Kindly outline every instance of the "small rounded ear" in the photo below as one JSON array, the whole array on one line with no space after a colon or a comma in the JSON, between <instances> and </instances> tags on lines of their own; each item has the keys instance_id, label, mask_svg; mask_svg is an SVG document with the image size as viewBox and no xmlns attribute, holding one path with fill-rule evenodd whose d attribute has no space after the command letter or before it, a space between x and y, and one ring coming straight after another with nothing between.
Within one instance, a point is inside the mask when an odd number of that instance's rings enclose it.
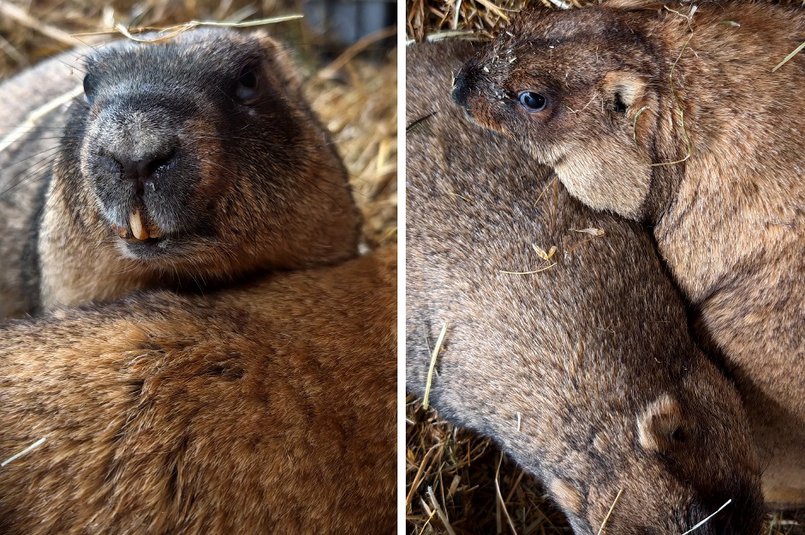
<instances>
[{"instance_id":1,"label":"small rounded ear","mask_svg":"<svg viewBox=\"0 0 805 535\"><path fill-rule=\"evenodd\" d=\"M640 445L649 452L667 453L686 440L686 435L682 410L678 401L668 394L664 394L648 405L644 411L637 417L638 436Z\"/></svg>"},{"instance_id":2,"label":"small rounded ear","mask_svg":"<svg viewBox=\"0 0 805 535\"><path fill-rule=\"evenodd\" d=\"M269 33L263 29L259 29L251 32L251 35L258 40L263 47L269 50L278 48L282 48L279 42L269 35Z\"/></svg>"},{"instance_id":3,"label":"small rounded ear","mask_svg":"<svg viewBox=\"0 0 805 535\"><path fill-rule=\"evenodd\" d=\"M625 113L632 108L639 105L645 94L646 84L639 76L633 73L620 71L614 71L606 74L603 81L603 87L605 102L609 103L612 109L619 113Z\"/></svg>"},{"instance_id":4,"label":"small rounded ear","mask_svg":"<svg viewBox=\"0 0 805 535\"><path fill-rule=\"evenodd\" d=\"M274 75L281 77L281 84L299 93L300 98L302 98L301 94L303 81L289 52L281 43L272 37L264 30L252 31L252 36L258 40L266 58L268 59L269 71Z\"/></svg>"}]
</instances>

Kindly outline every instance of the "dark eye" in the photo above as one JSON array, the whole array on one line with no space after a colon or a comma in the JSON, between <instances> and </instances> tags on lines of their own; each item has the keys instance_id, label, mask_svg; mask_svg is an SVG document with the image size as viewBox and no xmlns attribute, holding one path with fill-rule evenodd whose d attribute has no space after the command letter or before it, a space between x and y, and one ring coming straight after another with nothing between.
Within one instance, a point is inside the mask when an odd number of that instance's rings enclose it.
<instances>
[{"instance_id":1,"label":"dark eye","mask_svg":"<svg viewBox=\"0 0 805 535\"><path fill-rule=\"evenodd\" d=\"M89 101L93 95L95 88L95 80L93 76L89 73L84 76L83 82L83 87L85 99Z\"/></svg>"},{"instance_id":2,"label":"dark eye","mask_svg":"<svg viewBox=\"0 0 805 535\"><path fill-rule=\"evenodd\" d=\"M252 65L244 68L238 76L235 92L237 98L242 102L246 104L251 104L259 97L259 65Z\"/></svg>"},{"instance_id":3,"label":"dark eye","mask_svg":"<svg viewBox=\"0 0 805 535\"><path fill-rule=\"evenodd\" d=\"M525 107L527 111L533 112L542 111L546 107L548 102L546 97L537 93L530 91L519 92L518 99L521 105Z\"/></svg>"},{"instance_id":4,"label":"dark eye","mask_svg":"<svg viewBox=\"0 0 805 535\"><path fill-rule=\"evenodd\" d=\"M687 434L685 432L681 427L676 427L672 432L670 436L673 441L679 443L686 442L687 438Z\"/></svg>"}]
</instances>

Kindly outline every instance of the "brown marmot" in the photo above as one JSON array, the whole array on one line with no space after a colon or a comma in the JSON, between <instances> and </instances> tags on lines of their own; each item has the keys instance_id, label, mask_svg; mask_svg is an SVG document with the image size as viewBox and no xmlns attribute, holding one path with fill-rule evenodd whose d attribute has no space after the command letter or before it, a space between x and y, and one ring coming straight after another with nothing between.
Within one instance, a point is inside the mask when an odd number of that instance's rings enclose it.
<instances>
[{"instance_id":1,"label":"brown marmot","mask_svg":"<svg viewBox=\"0 0 805 535\"><path fill-rule=\"evenodd\" d=\"M478 122L517 141L539 162L550 164L569 192L593 208L610 210L650 225L661 255L691 305L698 334L713 354L722 354L743 395L761 453L766 499L777 504L805 504L805 205L804 159L805 149L805 56L796 55L783 62L805 40L805 11L798 8L740 2L696 3L621 2L613 5L561 12L529 9L458 72L453 96Z\"/></svg>"},{"instance_id":2,"label":"brown marmot","mask_svg":"<svg viewBox=\"0 0 805 535\"><path fill-rule=\"evenodd\" d=\"M165 291L147 292L111 304L62 309L33 320L15 320L0 329L0 462L44 437L42 445L0 468L0 532L10 534L91 533L392 533L395 525L396 288L396 249L392 247L336 266L268 276L259 281L205 296L181 296Z\"/></svg>"},{"instance_id":3,"label":"brown marmot","mask_svg":"<svg viewBox=\"0 0 805 535\"><path fill-rule=\"evenodd\" d=\"M763 514L759 470L743 408L735 388L697 348L689 336L683 303L664 272L649 235L636 223L586 208L566 192L549 168L540 166L518 144L469 123L450 101L450 77L473 50L464 42L408 48L407 54L407 388L424 396L432 352L445 323L446 330L429 391L430 402L445 418L494 438L520 465L543 480L548 491L567 514L575 532L623 534L681 534L730 502L697 532L758 534Z\"/></svg>"},{"instance_id":4,"label":"brown marmot","mask_svg":"<svg viewBox=\"0 0 805 535\"><path fill-rule=\"evenodd\" d=\"M153 45L124 40L100 46L79 62L71 51L23 73L0 85L0 115L23 125L0 136L0 255L5 260L0 276L0 318L64 304L112 300L137 289L157 287L205 289L261 268L292 269L344 260L356 254L359 222L344 168L330 138L304 100L299 77L282 47L262 33L246 34L221 29L191 31ZM31 114L45 115L28 126L25 121ZM69 99L81 82L83 75L83 94Z\"/></svg>"}]
</instances>

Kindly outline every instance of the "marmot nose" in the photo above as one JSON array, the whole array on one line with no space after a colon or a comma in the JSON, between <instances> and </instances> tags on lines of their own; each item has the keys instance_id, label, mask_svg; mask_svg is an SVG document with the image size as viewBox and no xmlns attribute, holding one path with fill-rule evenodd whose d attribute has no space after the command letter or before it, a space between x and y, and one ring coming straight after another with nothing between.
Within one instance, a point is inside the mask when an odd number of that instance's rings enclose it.
<instances>
[{"instance_id":1,"label":"marmot nose","mask_svg":"<svg viewBox=\"0 0 805 535\"><path fill-rule=\"evenodd\" d=\"M154 182L159 176L167 172L178 157L178 144L170 143L144 156L140 155L122 154L110 155L116 162L121 172L121 179L135 183L138 193L142 192L146 184Z\"/></svg>"}]
</instances>

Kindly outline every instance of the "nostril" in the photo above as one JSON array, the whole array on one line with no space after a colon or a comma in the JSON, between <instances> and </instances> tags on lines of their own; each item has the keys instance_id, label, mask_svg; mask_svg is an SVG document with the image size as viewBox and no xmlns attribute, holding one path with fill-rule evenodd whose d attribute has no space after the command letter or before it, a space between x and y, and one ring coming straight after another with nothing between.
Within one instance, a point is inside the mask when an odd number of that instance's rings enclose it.
<instances>
[{"instance_id":1,"label":"nostril","mask_svg":"<svg viewBox=\"0 0 805 535\"><path fill-rule=\"evenodd\" d=\"M120 155L112 156L117 165L122 170L121 178L125 180L133 181L141 185L146 182L151 182L161 173L168 169L178 156L178 147L174 146L168 149L140 158L136 158Z\"/></svg>"},{"instance_id":2,"label":"nostril","mask_svg":"<svg viewBox=\"0 0 805 535\"><path fill-rule=\"evenodd\" d=\"M149 160L145 160L141 161L140 176L142 178L149 178L157 174L157 172L165 168L167 168L176 157L177 151L175 147L164 154L154 157Z\"/></svg>"}]
</instances>

